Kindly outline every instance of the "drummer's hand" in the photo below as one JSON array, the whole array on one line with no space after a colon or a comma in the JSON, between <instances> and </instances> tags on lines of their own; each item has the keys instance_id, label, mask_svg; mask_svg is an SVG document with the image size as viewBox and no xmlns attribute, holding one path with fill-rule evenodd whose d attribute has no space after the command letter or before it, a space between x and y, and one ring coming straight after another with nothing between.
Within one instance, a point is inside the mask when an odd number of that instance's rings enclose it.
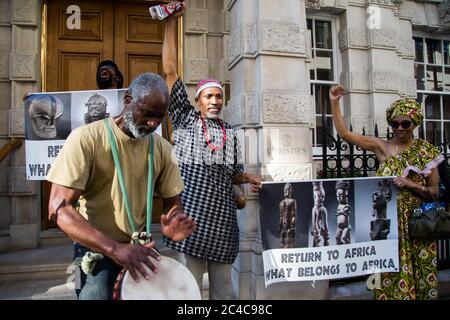
<instances>
[{"instance_id":1,"label":"drummer's hand","mask_svg":"<svg viewBox=\"0 0 450 320\"><path fill-rule=\"evenodd\" d=\"M174 241L179 241L183 240L189 236L194 232L196 228L196 224L194 220L182 211L176 213L171 215L170 220L167 214L161 216L161 223L162 231L163 235L169 238Z\"/></svg>"},{"instance_id":2,"label":"drummer's hand","mask_svg":"<svg viewBox=\"0 0 450 320\"><path fill-rule=\"evenodd\" d=\"M150 258L151 257L157 260L161 260L160 256L154 248L154 241L144 245L138 244L124 244L120 243L114 251L114 255L112 258L116 263L124 267L129 270L130 274L137 283L139 280L137 273L138 271L145 279L149 280L149 275L143 265L144 264L154 272L156 273L157 269L152 262Z\"/></svg>"}]
</instances>

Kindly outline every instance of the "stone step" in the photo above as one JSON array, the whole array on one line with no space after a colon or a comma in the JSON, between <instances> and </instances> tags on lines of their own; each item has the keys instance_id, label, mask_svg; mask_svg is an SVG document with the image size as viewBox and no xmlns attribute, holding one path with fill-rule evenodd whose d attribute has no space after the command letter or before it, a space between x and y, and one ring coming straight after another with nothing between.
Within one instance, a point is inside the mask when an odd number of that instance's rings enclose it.
<instances>
[{"instance_id":1,"label":"stone step","mask_svg":"<svg viewBox=\"0 0 450 320\"><path fill-rule=\"evenodd\" d=\"M68 268L72 261L73 252L72 245L69 245L22 250L13 251L0 254L0 284L7 282L11 282L35 280L67 279L70 275Z\"/></svg>"},{"instance_id":2,"label":"stone step","mask_svg":"<svg viewBox=\"0 0 450 320\"><path fill-rule=\"evenodd\" d=\"M58 280L43 280L23 281L0 283L0 300L77 300L73 283L65 283L63 279Z\"/></svg>"},{"instance_id":3,"label":"stone step","mask_svg":"<svg viewBox=\"0 0 450 320\"><path fill-rule=\"evenodd\" d=\"M61 279L68 278L70 275L68 269L70 264L49 264L47 265L35 265L27 266L5 267L0 267L0 283L9 282L13 282L31 280L40 280Z\"/></svg>"},{"instance_id":4,"label":"stone step","mask_svg":"<svg viewBox=\"0 0 450 320\"><path fill-rule=\"evenodd\" d=\"M40 244L41 248L46 247L53 247L58 246L71 245L73 242L70 238L65 235L61 230L54 228L55 229L50 229L41 231L40 236Z\"/></svg>"}]
</instances>

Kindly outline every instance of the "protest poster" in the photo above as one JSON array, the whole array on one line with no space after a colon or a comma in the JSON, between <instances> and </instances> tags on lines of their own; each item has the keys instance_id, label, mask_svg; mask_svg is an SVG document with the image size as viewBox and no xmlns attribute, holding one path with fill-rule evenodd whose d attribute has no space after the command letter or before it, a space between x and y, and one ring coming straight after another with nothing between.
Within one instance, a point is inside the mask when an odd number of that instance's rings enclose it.
<instances>
[{"instance_id":1,"label":"protest poster","mask_svg":"<svg viewBox=\"0 0 450 320\"><path fill-rule=\"evenodd\" d=\"M35 93L29 94L24 102L25 128L26 175L28 180L45 180L52 163L57 156L70 132L79 126L86 125L95 121L120 114L123 107L122 100L127 89L110 89L106 90L74 91L63 92ZM161 124L156 132L162 136Z\"/></svg>"},{"instance_id":2,"label":"protest poster","mask_svg":"<svg viewBox=\"0 0 450 320\"><path fill-rule=\"evenodd\" d=\"M399 272L397 213L396 201L397 191L392 181L395 177L372 177L370 178L353 178L282 182L265 182L259 193L259 200L265 283L266 287L272 283L290 281L304 281L347 278L382 272Z\"/></svg>"}]
</instances>

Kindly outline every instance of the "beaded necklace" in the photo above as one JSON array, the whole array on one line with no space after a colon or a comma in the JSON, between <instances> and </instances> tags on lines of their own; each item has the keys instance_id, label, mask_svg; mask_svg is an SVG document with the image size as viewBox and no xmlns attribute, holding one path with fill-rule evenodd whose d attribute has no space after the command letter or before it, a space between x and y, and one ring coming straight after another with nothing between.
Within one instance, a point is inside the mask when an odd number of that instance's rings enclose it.
<instances>
[{"instance_id":1,"label":"beaded necklace","mask_svg":"<svg viewBox=\"0 0 450 320\"><path fill-rule=\"evenodd\" d=\"M221 146L216 146L211 143L209 134L203 117L201 117L201 119L203 127L203 133L208 146L212 151L216 151L221 149L224 147L227 137L225 126L223 124L220 119L217 119L218 122L221 127L221 128L223 135Z\"/></svg>"}]
</instances>

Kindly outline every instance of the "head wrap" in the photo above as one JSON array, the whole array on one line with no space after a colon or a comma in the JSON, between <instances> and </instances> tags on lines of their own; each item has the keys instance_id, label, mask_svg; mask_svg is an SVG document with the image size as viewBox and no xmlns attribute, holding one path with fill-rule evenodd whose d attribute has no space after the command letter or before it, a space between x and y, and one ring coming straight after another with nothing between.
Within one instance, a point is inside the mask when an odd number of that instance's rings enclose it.
<instances>
[{"instance_id":1,"label":"head wrap","mask_svg":"<svg viewBox=\"0 0 450 320\"><path fill-rule=\"evenodd\" d=\"M198 82L195 97L197 99L202 91L207 88L214 87L219 88L222 92L223 96L224 94L224 89L222 85L218 80L210 78L211 79L204 79Z\"/></svg>"},{"instance_id":2,"label":"head wrap","mask_svg":"<svg viewBox=\"0 0 450 320\"><path fill-rule=\"evenodd\" d=\"M416 126L420 125L423 119L423 114L421 110L421 105L413 99L403 98L405 99L400 99L394 102L387 108L386 112L386 116L388 124L391 124L394 118L400 115L405 115L411 118L411 119Z\"/></svg>"}]
</instances>

